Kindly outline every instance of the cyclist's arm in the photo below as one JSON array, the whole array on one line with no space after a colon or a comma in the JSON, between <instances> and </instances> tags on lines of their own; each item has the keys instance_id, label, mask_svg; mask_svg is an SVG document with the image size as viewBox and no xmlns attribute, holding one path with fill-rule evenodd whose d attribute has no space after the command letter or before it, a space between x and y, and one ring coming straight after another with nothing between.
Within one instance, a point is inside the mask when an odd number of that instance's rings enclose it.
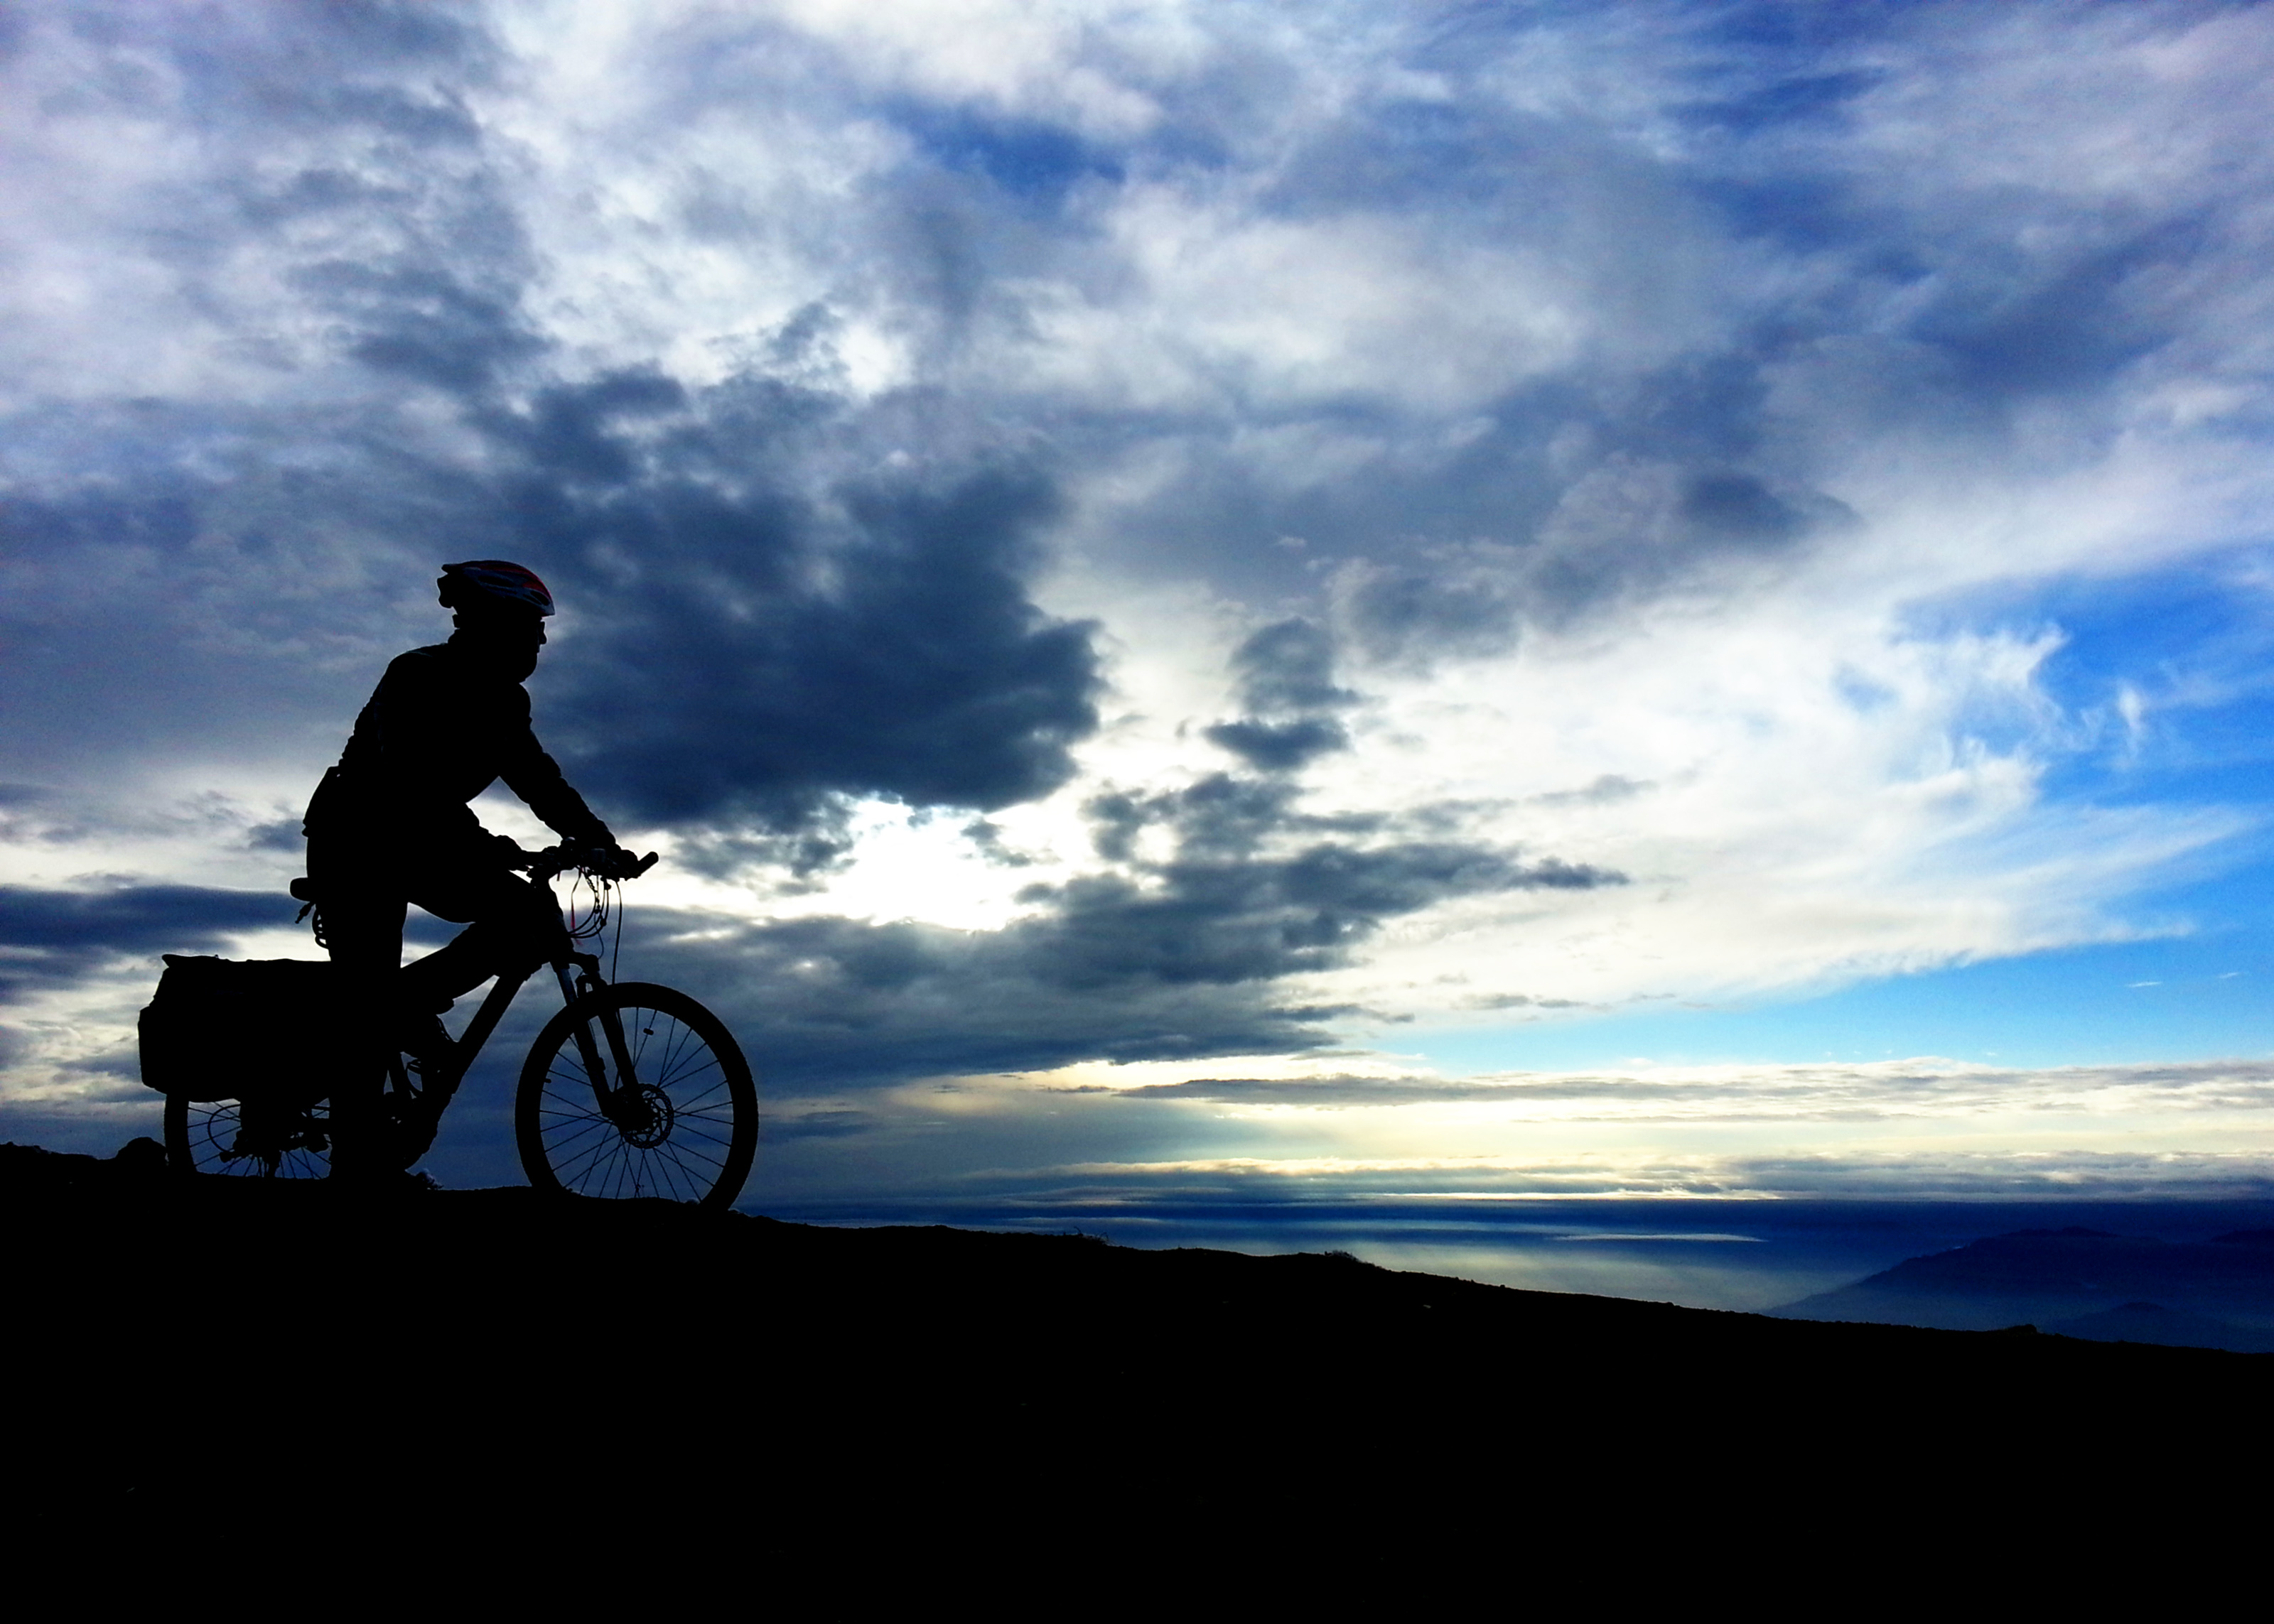
<instances>
[{"instance_id":1,"label":"cyclist's arm","mask_svg":"<svg viewBox=\"0 0 2274 1624\"><path fill-rule=\"evenodd\" d=\"M514 741L501 777L507 786L545 823L568 841L579 845L614 847L616 843L606 824L591 811L581 795L567 781L556 762L542 749L533 733L524 723Z\"/></svg>"}]
</instances>

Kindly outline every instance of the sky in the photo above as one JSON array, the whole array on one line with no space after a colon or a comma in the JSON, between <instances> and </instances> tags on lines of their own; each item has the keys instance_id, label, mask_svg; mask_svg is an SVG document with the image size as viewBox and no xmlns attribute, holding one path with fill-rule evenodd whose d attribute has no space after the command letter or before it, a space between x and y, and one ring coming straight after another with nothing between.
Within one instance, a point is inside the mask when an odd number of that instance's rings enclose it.
<instances>
[{"instance_id":1,"label":"sky","mask_svg":"<svg viewBox=\"0 0 2274 1624\"><path fill-rule=\"evenodd\" d=\"M389 658L447 634L432 585L442 560L505 556L536 568L563 606L531 690L539 736L629 846L665 853L626 914L623 973L688 988L727 1016L759 1071L767 1124L748 1205L791 1216L939 1215L1280 1244L1408 1222L1510 1258L1509 1235L1728 1234L1732 1212L1951 1202L2239 1204L2274 1199L2274 395L2269 395L2274 10L2221 4L1126 4L1058 0L468 4L41 3L0 7L0 1120L11 1139L102 1151L155 1123L132 1040L163 951L315 957L283 887L301 868L300 809ZM463 1094L430 1163L447 1183L511 1183L512 1037L545 1013L533 988ZM545 832L495 791L492 828Z\"/></svg>"}]
</instances>

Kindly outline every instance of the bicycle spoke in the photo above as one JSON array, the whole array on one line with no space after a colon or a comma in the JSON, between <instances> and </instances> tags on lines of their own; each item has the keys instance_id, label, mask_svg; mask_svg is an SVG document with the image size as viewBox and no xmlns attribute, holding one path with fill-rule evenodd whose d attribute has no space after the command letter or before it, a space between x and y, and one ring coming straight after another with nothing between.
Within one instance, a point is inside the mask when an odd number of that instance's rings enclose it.
<instances>
[{"instance_id":1,"label":"bicycle spoke","mask_svg":"<svg viewBox=\"0 0 2274 1624\"><path fill-rule=\"evenodd\" d=\"M673 1199L682 1199L680 1194L680 1181L672 1178L673 1166L667 1159L651 1154L645 1158L647 1165L659 1169L662 1175L660 1182L670 1190Z\"/></svg>"},{"instance_id":2,"label":"bicycle spoke","mask_svg":"<svg viewBox=\"0 0 2274 1624\"><path fill-rule=\"evenodd\" d=\"M690 1098L674 1097L674 1114L679 1119L731 1122L737 1116L736 1102L730 1091L713 1089Z\"/></svg>"},{"instance_id":3,"label":"bicycle spoke","mask_svg":"<svg viewBox=\"0 0 2274 1624\"><path fill-rule=\"evenodd\" d=\"M542 1055L531 1055L516 1101L516 1132L532 1180L599 1199L648 1198L703 1205L737 1193L747 1169L757 1124L749 1075L729 1038L724 1042L707 1011L697 1021L677 1008L614 1000L619 995L606 989L547 1025ZM608 1105L602 1109L578 1043L593 1044L607 1072Z\"/></svg>"},{"instance_id":4,"label":"bicycle spoke","mask_svg":"<svg viewBox=\"0 0 2274 1624\"><path fill-rule=\"evenodd\" d=\"M580 1194L604 1199L609 1198L609 1180L614 1177L620 1159L613 1152L604 1160L598 1160L570 1187Z\"/></svg>"},{"instance_id":5,"label":"bicycle spoke","mask_svg":"<svg viewBox=\"0 0 2274 1624\"><path fill-rule=\"evenodd\" d=\"M598 1136L587 1136L573 1141L548 1141L548 1155L566 1177L572 1168L588 1168L611 1153L615 1142L615 1135L609 1133Z\"/></svg>"},{"instance_id":6,"label":"bicycle spoke","mask_svg":"<svg viewBox=\"0 0 2274 1624\"><path fill-rule=\"evenodd\" d=\"M719 1082L724 1083L724 1071L714 1056L702 1064L694 1066L684 1071L666 1071L658 1081L658 1086L668 1087L687 1086L707 1071L717 1069L720 1071Z\"/></svg>"},{"instance_id":7,"label":"bicycle spoke","mask_svg":"<svg viewBox=\"0 0 2274 1624\"><path fill-rule=\"evenodd\" d=\"M611 1136L602 1141L586 1159L583 1180L587 1185L597 1184L606 1185L613 1179L620 1182L628 1148L618 1136Z\"/></svg>"},{"instance_id":8,"label":"bicycle spoke","mask_svg":"<svg viewBox=\"0 0 2274 1624\"><path fill-rule=\"evenodd\" d=\"M718 1182L717 1170L707 1172L691 1166L676 1156L666 1155L660 1158L678 1178L683 1181L689 1192L688 1199L700 1201Z\"/></svg>"},{"instance_id":9,"label":"bicycle spoke","mask_svg":"<svg viewBox=\"0 0 2274 1624\"><path fill-rule=\"evenodd\" d=\"M658 1158L704 1192L715 1183L724 1163L712 1162L707 1171L679 1154Z\"/></svg>"},{"instance_id":10,"label":"bicycle spoke","mask_svg":"<svg viewBox=\"0 0 2274 1624\"><path fill-rule=\"evenodd\" d=\"M573 1183L566 1177L562 1182L584 1193L599 1193L606 1191L612 1175L620 1162L621 1145L610 1143L587 1159L583 1170L576 1175Z\"/></svg>"},{"instance_id":11,"label":"bicycle spoke","mask_svg":"<svg viewBox=\"0 0 2274 1624\"><path fill-rule=\"evenodd\" d=\"M666 1077L672 1072L687 1044L696 1035L684 1026L675 1026L662 1064L662 1071Z\"/></svg>"},{"instance_id":12,"label":"bicycle spoke","mask_svg":"<svg viewBox=\"0 0 2274 1624\"><path fill-rule=\"evenodd\" d=\"M706 1072L719 1071L720 1082L724 1080L724 1069L716 1055L704 1044L674 1057L674 1064L665 1073L672 1086L685 1086Z\"/></svg>"},{"instance_id":13,"label":"bicycle spoke","mask_svg":"<svg viewBox=\"0 0 2274 1624\"><path fill-rule=\"evenodd\" d=\"M685 1152L710 1162L715 1167L724 1167L723 1158L711 1158L689 1142L682 1147ZM703 1136L709 1143L724 1147L729 1142ZM681 1143L675 1134L672 1145L678 1146Z\"/></svg>"},{"instance_id":14,"label":"bicycle spoke","mask_svg":"<svg viewBox=\"0 0 2274 1624\"><path fill-rule=\"evenodd\" d=\"M546 1124L543 1130L549 1142L572 1143L584 1134L606 1124L605 1119L594 1114L582 1114L548 1113L554 1119Z\"/></svg>"},{"instance_id":15,"label":"bicycle spoke","mask_svg":"<svg viewBox=\"0 0 2274 1624\"><path fill-rule=\"evenodd\" d=\"M589 1181L594 1169L616 1152L621 1142L611 1133L596 1139L587 1149L570 1158L570 1165L561 1168L562 1183Z\"/></svg>"},{"instance_id":16,"label":"bicycle spoke","mask_svg":"<svg viewBox=\"0 0 2274 1624\"><path fill-rule=\"evenodd\" d=\"M690 1199L700 1200L718 1184L722 1169L715 1165L708 1169L692 1164L683 1158L675 1155L664 1158L679 1176L686 1181L691 1192Z\"/></svg>"},{"instance_id":17,"label":"bicycle spoke","mask_svg":"<svg viewBox=\"0 0 2274 1624\"><path fill-rule=\"evenodd\" d=\"M671 1156L674 1164L687 1169L691 1177L697 1176L697 1171L686 1158L691 1156L694 1160L707 1162L712 1170L712 1177L715 1178L717 1171L724 1169L724 1158L712 1158L691 1147L674 1147L659 1148L656 1154Z\"/></svg>"}]
</instances>

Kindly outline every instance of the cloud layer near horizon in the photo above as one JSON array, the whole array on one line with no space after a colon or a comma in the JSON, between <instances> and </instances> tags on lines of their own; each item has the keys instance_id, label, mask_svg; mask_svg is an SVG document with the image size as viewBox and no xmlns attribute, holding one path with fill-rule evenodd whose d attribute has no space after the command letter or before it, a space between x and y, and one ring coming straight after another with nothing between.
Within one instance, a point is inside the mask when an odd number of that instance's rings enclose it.
<instances>
[{"instance_id":1,"label":"cloud layer near horizon","mask_svg":"<svg viewBox=\"0 0 2274 1624\"><path fill-rule=\"evenodd\" d=\"M115 1049L121 1002L160 943L239 943L266 918L245 896L296 871L297 809L388 656L440 634L428 586L443 557L523 558L567 605L536 693L543 733L610 818L674 857L648 893L657 960L766 1037L792 1089L1125 1060L1324 1052L1419 1023L1494 1023L1805 988L2149 929L2134 900L2255 827L2255 806L2140 786L2159 736L2256 687L2266 646L2268 175L2254 115L2274 24L2242 6L1316 8L785 4L26 8L0 35L6 777L12 1019L48 1067ZM2210 583L2221 635L2143 671L2074 662L2081 621L2046 597L2180 575Z\"/></svg>"}]
</instances>

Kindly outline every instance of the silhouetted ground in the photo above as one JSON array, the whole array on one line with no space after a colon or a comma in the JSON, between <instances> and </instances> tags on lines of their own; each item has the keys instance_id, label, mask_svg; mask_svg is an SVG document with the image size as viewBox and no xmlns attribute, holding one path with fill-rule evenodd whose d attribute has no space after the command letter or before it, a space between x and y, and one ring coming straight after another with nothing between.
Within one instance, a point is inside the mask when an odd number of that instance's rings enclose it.
<instances>
[{"instance_id":1,"label":"silhouetted ground","mask_svg":"<svg viewBox=\"0 0 2274 1624\"><path fill-rule=\"evenodd\" d=\"M17 1402L11 1483L40 1509L98 1519L226 1520L232 1546L309 1521L365 1530L547 1527L546 1559L638 1560L644 1541L760 1538L773 1551L876 1532L882 1563L916 1525L1032 1548L1111 1531L1139 1566L1266 1529L1308 1530L1306 1565L1381 1563L1389 1525L1502 1542L1560 1522L1756 1516L1783 1530L1832 1515L1945 1518L1964 1496L1988 1497L2008 1519L2085 1494L2102 1515L2152 1483L2165 1503L2212 1485L2206 1460L2250 1457L2265 1445L2268 1358L2060 1339L1806 1322L1498 1288L1381 1269L1344 1258L1119 1249L1078 1237L810 1228L655 1204L547 1200L526 1190L410 1192L355 1203L325 1185L196 1181L10 1147L0 1154L0 1196L13 1242L9 1390Z\"/></svg>"}]
</instances>

